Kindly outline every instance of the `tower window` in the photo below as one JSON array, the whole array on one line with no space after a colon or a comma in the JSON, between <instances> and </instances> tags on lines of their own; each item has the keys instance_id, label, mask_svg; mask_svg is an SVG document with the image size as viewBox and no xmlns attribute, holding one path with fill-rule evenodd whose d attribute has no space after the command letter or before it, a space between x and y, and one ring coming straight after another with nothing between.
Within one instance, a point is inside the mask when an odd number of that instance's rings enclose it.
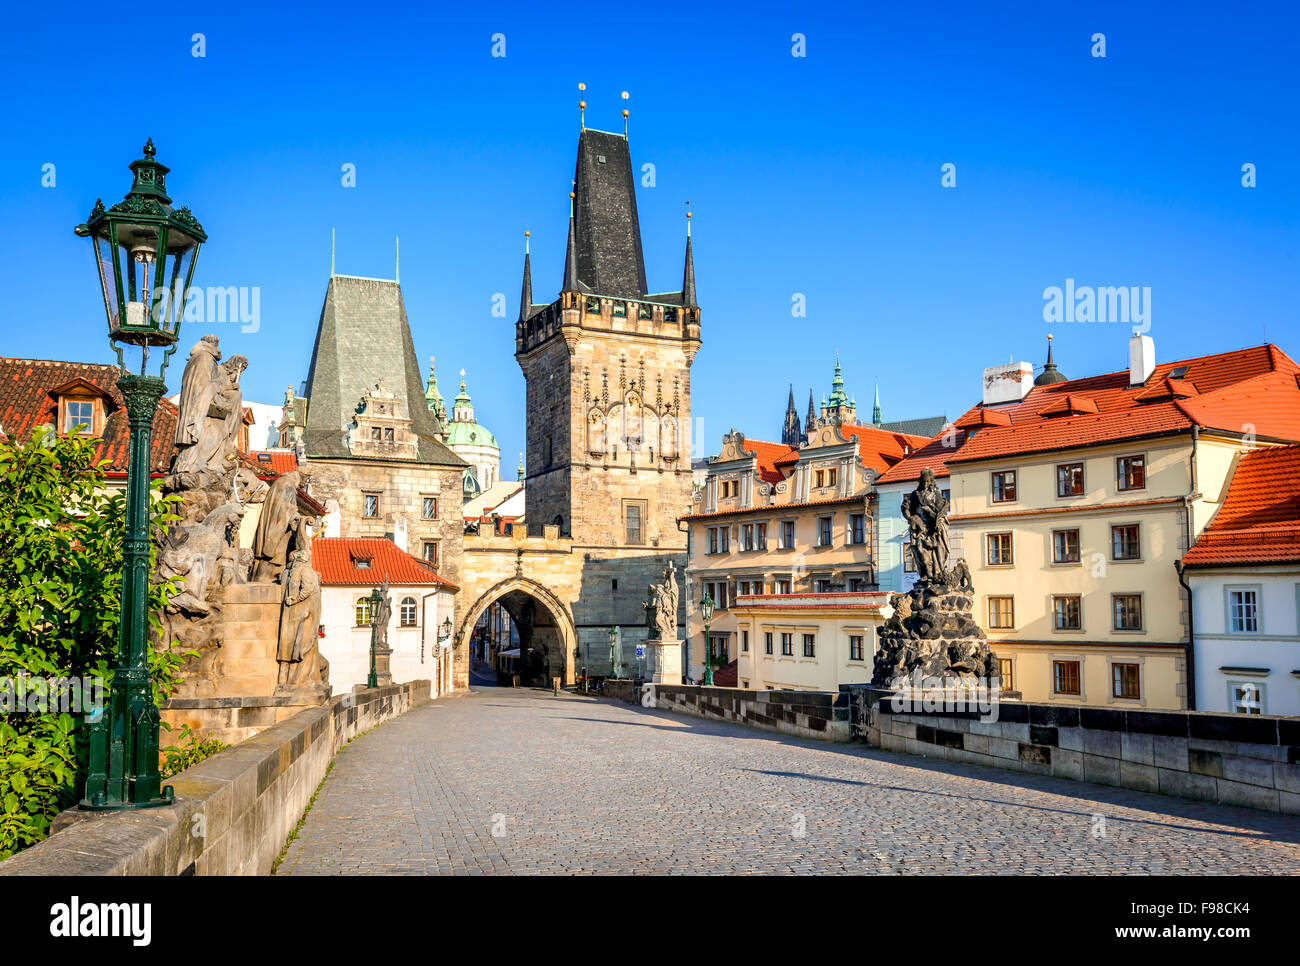
<instances>
[{"instance_id":1,"label":"tower window","mask_svg":"<svg viewBox=\"0 0 1300 966\"><path fill-rule=\"evenodd\" d=\"M625 543L630 544L644 544L644 520L646 505L643 501L629 501L624 503L625 533Z\"/></svg>"}]
</instances>

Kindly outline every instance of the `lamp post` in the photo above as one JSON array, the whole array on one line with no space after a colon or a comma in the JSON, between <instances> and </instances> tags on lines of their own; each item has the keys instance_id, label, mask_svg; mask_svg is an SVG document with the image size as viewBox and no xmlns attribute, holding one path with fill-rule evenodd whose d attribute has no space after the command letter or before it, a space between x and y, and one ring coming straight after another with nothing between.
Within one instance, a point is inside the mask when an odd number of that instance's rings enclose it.
<instances>
[{"instance_id":1,"label":"lamp post","mask_svg":"<svg viewBox=\"0 0 1300 966\"><path fill-rule=\"evenodd\" d=\"M144 156L129 165L134 181L124 200L107 209L98 199L86 222L76 227L75 234L92 240L98 286L103 298L110 338L122 374L117 385L123 397L129 425L129 444L118 648L112 663L114 674L107 709L92 716L89 726L88 771L82 808L97 810L153 807L172 803L172 787L161 788L158 769L159 715L152 696L148 667L149 503L152 424L158 403L166 389L163 376L177 343L184 304L205 232L187 208L173 209L164 181L169 169L154 160L155 151L151 138L143 148ZM124 346L140 347L139 373L129 373L123 353ZM157 375L148 375L149 349L163 348Z\"/></svg>"},{"instance_id":2,"label":"lamp post","mask_svg":"<svg viewBox=\"0 0 1300 966\"><path fill-rule=\"evenodd\" d=\"M713 686L712 653L709 631L715 608L715 603L706 589L705 594L700 606L702 619L704 626L704 660L705 668L703 686Z\"/></svg>"},{"instance_id":3,"label":"lamp post","mask_svg":"<svg viewBox=\"0 0 1300 966\"><path fill-rule=\"evenodd\" d=\"M618 627L614 626L609 629L608 633L610 648L611 678L618 679L618 669L615 661L616 657L615 653L618 641L619 633Z\"/></svg>"},{"instance_id":4,"label":"lamp post","mask_svg":"<svg viewBox=\"0 0 1300 966\"><path fill-rule=\"evenodd\" d=\"M440 627L439 644L450 639L452 631L452 622L450 617L446 617Z\"/></svg>"},{"instance_id":5,"label":"lamp post","mask_svg":"<svg viewBox=\"0 0 1300 966\"><path fill-rule=\"evenodd\" d=\"M382 597L379 588L375 587L369 596L369 616L371 627L370 658L370 666L367 681L367 688L378 688L376 657L379 629L379 624L377 619L382 601Z\"/></svg>"}]
</instances>

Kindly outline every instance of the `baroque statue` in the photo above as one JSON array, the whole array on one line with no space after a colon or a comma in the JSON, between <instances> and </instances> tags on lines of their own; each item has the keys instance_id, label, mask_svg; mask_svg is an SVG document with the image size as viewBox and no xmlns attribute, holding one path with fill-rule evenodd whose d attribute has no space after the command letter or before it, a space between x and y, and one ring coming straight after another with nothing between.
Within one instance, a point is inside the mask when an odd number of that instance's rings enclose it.
<instances>
[{"instance_id":1,"label":"baroque statue","mask_svg":"<svg viewBox=\"0 0 1300 966\"><path fill-rule=\"evenodd\" d=\"M648 626L651 640L672 641L677 639L678 588L673 565L671 561L665 566L660 583L649 585L647 601L642 605L646 609Z\"/></svg>"},{"instance_id":2,"label":"baroque statue","mask_svg":"<svg viewBox=\"0 0 1300 966\"><path fill-rule=\"evenodd\" d=\"M279 627L277 657L279 674L277 692L320 688L318 639L321 611L321 587L319 577L311 564L309 545L293 552L282 577L284 592Z\"/></svg>"}]
</instances>

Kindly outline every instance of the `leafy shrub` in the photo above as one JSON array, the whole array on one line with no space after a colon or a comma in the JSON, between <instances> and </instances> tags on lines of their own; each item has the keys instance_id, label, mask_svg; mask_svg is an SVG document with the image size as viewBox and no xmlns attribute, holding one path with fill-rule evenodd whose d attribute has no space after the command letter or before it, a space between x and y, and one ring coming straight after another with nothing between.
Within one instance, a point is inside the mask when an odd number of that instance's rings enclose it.
<instances>
[{"instance_id":1,"label":"leafy shrub","mask_svg":"<svg viewBox=\"0 0 1300 966\"><path fill-rule=\"evenodd\" d=\"M0 629L0 679L101 679L111 684L110 660L117 648L125 506L124 491L107 489L103 462L96 464L94 440L58 436L48 429L38 429L27 442L0 438ZM76 801L85 767L87 723L55 706L39 710L0 706L0 859L45 838L53 816ZM150 648L149 663L155 701L165 700L179 682L179 669L187 655L168 648ZM158 614L177 589L174 583L158 583L150 587L149 606L155 637L162 627ZM167 499L152 500L152 521L155 529L176 518Z\"/></svg>"},{"instance_id":2,"label":"leafy shrub","mask_svg":"<svg viewBox=\"0 0 1300 966\"><path fill-rule=\"evenodd\" d=\"M171 778L229 746L218 738L212 737L200 741L197 734L186 724L181 727L180 740L182 744L166 746L160 749L163 759L160 769L160 776L164 779Z\"/></svg>"}]
</instances>

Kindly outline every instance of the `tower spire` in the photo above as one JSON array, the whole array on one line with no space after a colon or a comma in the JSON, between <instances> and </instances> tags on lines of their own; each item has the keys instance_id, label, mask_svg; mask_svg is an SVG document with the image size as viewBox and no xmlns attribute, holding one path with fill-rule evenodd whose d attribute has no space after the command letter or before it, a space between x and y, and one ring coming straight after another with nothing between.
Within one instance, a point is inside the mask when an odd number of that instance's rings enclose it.
<instances>
[{"instance_id":1,"label":"tower spire","mask_svg":"<svg viewBox=\"0 0 1300 966\"><path fill-rule=\"evenodd\" d=\"M691 213L688 208L686 213L687 223L687 236L682 293L682 302L685 307L697 307L697 301L690 226Z\"/></svg>"},{"instance_id":2,"label":"tower spire","mask_svg":"<svg viewBox=\"0 0 1300 966\"><path fill-rule=\"evenodd\" d=\"M628 133L628 122L629 112L627 108L627 102L629 98L629 91L622 91L621 95L624 105L622 112L624 127L624 138L627 139Z\"/></svg>"},{"instance_id":3,"label":"tower spire","mask_svg":"<svg viewBox=\"0 0 1300 966\"><path fill-rule=\"evenodd\" d=\"M793 387L790 383L787 408L782 431L782 444L796 449L801 442L802 430L793 395Z\"/></svg>"},{"instance_id":4,"label":"tower spire","mask_svg":"<svg viewBox=\"0 0 1300 966\"><path fill-rule=\"evenodd\" d=\"M882 418L879 393L878 380L875 384L874 399L872 418L872 424L878 428L882 426Z\"/></svg>"},{"instance_id":5,"label":"tower spire","mask_svg":"<svg viewBox=\"0 0 1300 966\"><path fill-rule=\"evenodd\" d=\"M568 240L566 254L564 282L562 292L578 292L578 267L577 240L574 213L574 199L576 195L576 191L570 191L570 212Z\"/></svg>"},{"instance_id":6,"label":"tower spire","mask_svg":"<svg viewBox=\"0 0 1300 966\"><path fill-rule=\"evenodd\" d=\"M584 92L586 86L584 82L580 82L578 86L580 94L579 106L580 110L580 130L585 131L585 109L586 105Z\"/></svg>"},{"instance_id":7,"label":"tower spire","mask_svg":"<svg viewBox=\"0 0 1300 966\"><path fill-rule=\"evenodd\" d=\"M530 230L525 230L525 254L519 318L520 322L526 321L531 316L532 297L529 244Z\"/></svg>"},{"instance_id":8,"label":"tower spire","mask_svg":"<svg viewBox=\"0 0 1300 966\"><path fill-rule=\"evenodd\" d=\"M331 279L335 274L335 260L336 238L336 231L333 227L331 230L331 250L330 273Z\"/></svg>"},{"instance_id":9,"label":"tower spire","mask_svg":"<svg viewBox=\"0 0 1300 966\"><path fill-rule=\"evenodd\" d=\"M804 430L805 434L811 432L811 429L816 425L817 413L814 398L813 390L810 388L808 409L804 424Z\"/></svg>"}]
</instances>

